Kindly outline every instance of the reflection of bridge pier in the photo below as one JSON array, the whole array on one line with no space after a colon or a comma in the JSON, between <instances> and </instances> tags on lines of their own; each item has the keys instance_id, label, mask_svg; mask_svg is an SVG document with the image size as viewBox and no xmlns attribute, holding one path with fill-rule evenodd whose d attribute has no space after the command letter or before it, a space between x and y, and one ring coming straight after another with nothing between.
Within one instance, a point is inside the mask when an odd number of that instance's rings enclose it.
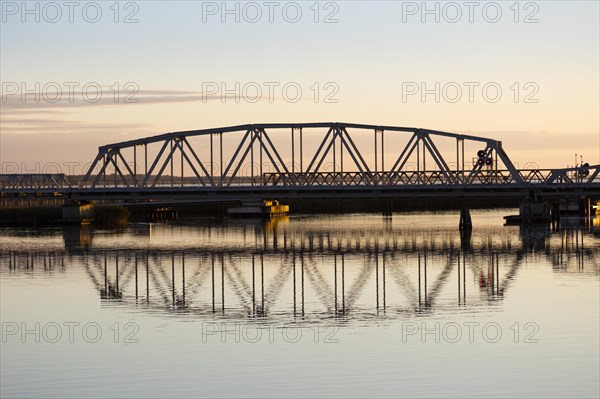
<instances>
[{"instance_id":1,"label":"reflection of bridge pier","mask_svg":"<svg viewBox=\"0 0 600 399\"><path fill-rule=\"evenodd\" d=\"M304 258L303 253L299 253L300 261L300 316L304 317L305 313L305 305L304 301L305 297L304 290ZM298 313L297 310L297 283L296 270L297 260L296 253L292 253L292 264L293 286L293 316L296 317Z\"/></svg>"},{"instance_id":2,"label":"reflection of bridge pier","mask_svg":"<svg viewBox=\"0 0 600 399\"><path fill-rule=\"evenodd\" d=\"M171 293L172 301L172 306L177 307L186 308L186 302L185 298L186 292L185 267L185 255L183 252L180 257L181 261L181 275L182 281L181 290L181 294L179 297L177 294L175 280L176 282L175 273L175 254L174 251L171 255L171 281L172 295Z\"/></svg>"},{"instance_id":3,"label":"reflection of bridge pier","mask_svg":"<svg viewBox=\"0 0 600 399\"><path fill-rule=\"evenodd\" d=\"M101 299L111 299L122 300L122 293L119 288L119 255L118 251L115 255L115 273L114 284L110 282L108 271L108 263L109 259L107 254L104 252L104 269L103 267L104 275L104 285L102 290L100 290L100 295Z\"/></svg>"},{"instance_id":4,"label":"reflection of bridge pier","mask_svg":"<svg viewBox=\"0 0 600 399\"><path fill-rule=\"evenodd\" d=\"M222 253L218 257L220 265L220 269L221 273L220 272L221 290L221 311L223 315L225 312L225 281L224 262L224 258ZM215 276L214 261L214 257L212 257L212 304L213 314L215 311Z\"/></svg>"},{"instance_id":5,"label":"reflection of bridge pier","mask_svg":"<svg viewBox=\"0 0 600 399\"><path fill-rule=\"evenodd\" d=\"M149 283L149 267L148 256L146 256L145 259L146 280L146 301L148 304L150 300Z\"/></svg>"},{"instance_id":6,"label":"reflection of bridge pier","mask_svg":"<svg viewBox=\"0 0 600 399\"><path fill-rule=\"evenodd\" d=\"M574 228L564 229L560 232L560 243L562 251L552 260L556 268L563 268L564 262L569 261L569 256L565 260L564 253L571 253L575 255L575 259L577 263L579 272L584 272L584 257L587 249L584 244L584 231Z\"/></svg>"},{"instance_id":7,"label":"reflection of bridge pier","mask_svg":"<svg viewBox=\"0 0 600 399\"><path fill-rule=\"evenodd\" d=\"M457 288L458 296L458 305L466 305L466 257L464 251L462 251L457 254L457 270L458 284ZM461 284L461 267L462 269L462 287Z\"/></svg>"},{"instance_id":8,"label":"reflection of bridge pier","mask_svg":"<svg viewBox=\"0 0 600 399\"><path fill-rule=\"evenodd\" d=\"M422 266L421 257L421 252L418 252L418 306L420 310L422 306L428 307L427 284L427 264L426 253L423 253L423 301L422 298L422 292L421 264Z\"/></svg>"},{"instance_id":9,"label":"reflection of bridge pier","mask_svg":"<svg viewBox=\"0 0 600 399\"><path fill-rule=\"evenodd\" d=\"M487 262L487 269L485 274L482 267L479 276L479 286L481 290L485 291L489 298L492 299L500 298L503 294L503 289L501 289L499 266L499 253L493 253L489 255L489 261ZM519 263L515 263L515 268L518 267Z\"/></svg>"},{"instance_id":10,"label":"reflection of bridge pier","mask_svg":"<svg viewBox=\"0 0 600 399\"><path fill-rule=\"evenodd\" d=\"M375 259L375 267L376 305L377 312L379 312L380 306L380 293L379 260L379 255L378 248L376 248ZM382 290L382 308L385 312L386 306L386 280L385 271L386 273L385 266L385 253L382 253L382 268L381 272L382 276L381 282Z\"/></svg>"},{"instance_id":11,"label":"reflection of bridge pier","mask_svg":"<svg viewBox=\"0 0 600 399\"><path fill-rule=\"evenodd\" d=\"M255 254L252 254L252 316L266 316L265 302L264 279L264 259L262 254L259 254L260 260L260 299L260 304L257 305L256 296L256 275L255 271L256 267Z\"/></svg>"},{"instance_id":12,"label":"reflection of bridge pier","mask_svg":"<svg viewBox=\"0 0 600 399\"><path fill-rule=\"evenodd\" d=\"M334 309L335 315L344 315L346 312L345 289L345 261L343 253L339 254L335 253L334 256ZM339 307L340 301L338 298L338 285L340 286L341 308ZM338 277L340 273L338 273L338 256L340 259L340 269L341 273L341 277ZM340 281L338 284L338 279Z\"/></svg>"},{"instance_id":13,"label":"reflection of bridge pier","mask_svg":"<svg viewBox=\"0 0 600 399\"><path fill-rule=\"evenodd\" d=\"M497 252L494 258L494 254L491 255L492 259L492 266L491 264L492 272L492 284L493 290L492 292L499 298L501 294L500 287L499 256ZM494 263L494 259L495 257L495 261ZM494 291L495 288L495 293Z\"/></svg>"},{"instance_id":14,"label":"reflection of bridge pier","mask_svg":"<svg viewBox=\"0 0 600 399\"><path fill-rule=\"evenodd\" d=\"M63 238L65 245L66 249L72 250L83 249L91 247L93 240L93 228L88 224L77 224L69 223L62 226Z\"/></svg>"}]
</instances>

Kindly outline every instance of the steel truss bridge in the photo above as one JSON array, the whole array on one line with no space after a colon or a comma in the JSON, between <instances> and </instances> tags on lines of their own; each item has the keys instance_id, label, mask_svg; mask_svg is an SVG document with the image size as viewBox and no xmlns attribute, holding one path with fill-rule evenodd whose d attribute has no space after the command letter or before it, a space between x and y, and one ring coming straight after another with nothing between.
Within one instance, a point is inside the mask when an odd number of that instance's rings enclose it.
<instances>
[{"instance_id":1,"label":"steel truss bridge","mask_svg":"<svg viewBox=\"0 0 600 399\"><path fill-rule=\"evenodd\" d=\"M496 139L417 128L340 123L254 124L210 129L176 132L101 146L84 178L68 178L62 174L0 175L0 193L5 195L16 194L63 194L82 199L154 199L167 198L221 200L293 198L391 197L426 195L454 197L471 193L476 196L495 195L522 195L532 189L550 196L600 196L600 165L584 165L572 168L544 169L518 169Z\"/></svg>"}]
</instances>

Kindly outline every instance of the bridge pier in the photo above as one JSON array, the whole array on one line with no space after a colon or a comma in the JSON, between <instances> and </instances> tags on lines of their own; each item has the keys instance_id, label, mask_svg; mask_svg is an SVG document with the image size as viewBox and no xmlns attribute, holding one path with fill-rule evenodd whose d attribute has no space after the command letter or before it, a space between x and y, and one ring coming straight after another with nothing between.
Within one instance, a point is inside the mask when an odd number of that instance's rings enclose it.
<instances>
[{"instance_id":1,"label":"bridge pier","mask_svg":"<svg viewBox=\"0 0 600 399\"><path fill-rule=\"evenodd\" d=\"M383 205L382 213L383 217L390 218L392 217L393 213L393 199L388 199L390 200L385 201Z\"/></svg>"},{"instance_id":2,"label":"bridge pier","mask_svg":"<svg viewBox=\"0 0 600 399\"><path fill-rule=\"evenodd\" d=\"M461 247L463 251L469 251L471 248L472 224L472 222L469 208L463 207L461 209L459 226L461 243Z\"/></svg>"},{"instance_id":3,"label":"bridge pier","mask_svg":"<svg viewBox=\"0 0 600 399\"><path fill-rule=\"evenodd\" d=\"M472 228L472 223L471 218L470 211L468 208L464 207L461 210L460 216L459 229L462 231L471 230Z\"/></svg>"},{"instance_id":4,"label":"bridge pier","mask_svg":"<svg viewBox=\"0 0 600 399\"><path fill-rule=\"evenodd\" d=\"M88 224L94 220L95 213L94 210L95 206L87 201L75 201L67 200L62 207L62 220L63 222L84 224Z\"/></svg>"}]
</instances>

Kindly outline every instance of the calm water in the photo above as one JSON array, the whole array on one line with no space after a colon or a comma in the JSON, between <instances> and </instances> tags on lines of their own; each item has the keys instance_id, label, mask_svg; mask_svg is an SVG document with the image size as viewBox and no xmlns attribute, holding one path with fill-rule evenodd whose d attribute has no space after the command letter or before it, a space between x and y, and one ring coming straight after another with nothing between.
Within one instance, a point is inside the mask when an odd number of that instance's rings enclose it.
<instances>
[{"instance_id":1,"label":"calm water","mask_svg":"<svg viewBox=\"0 0 600 399\"><path fill-rule=\"evenodd\" d=\"M70 227L39 230L0 229L2 349L0 353L1 397L233 397L382 396L405 397L599 397L600 228L566 221L560 230L503 226L502 216L512 211L474 211L472 236L460 238L457 213L395 215L389 220L380 215L296 216L267 223L194 221L175 224L134 224L122 230L99 230Z\"/></svg>"}]
</instances>

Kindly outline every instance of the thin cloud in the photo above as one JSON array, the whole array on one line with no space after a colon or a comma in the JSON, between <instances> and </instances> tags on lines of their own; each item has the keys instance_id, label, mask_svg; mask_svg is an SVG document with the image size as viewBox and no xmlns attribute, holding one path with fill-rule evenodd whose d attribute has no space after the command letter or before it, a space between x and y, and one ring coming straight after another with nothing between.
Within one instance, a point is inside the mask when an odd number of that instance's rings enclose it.
<instances>
[{"instance_id":1,"label":"thin cloud","mask_svg":"<svg viewBox=\"0 0 600 399\"><path fill-rule=\"evenodd\" d=\"M3 114L15 112L42 112L42 110L56 110L86 107L111 106L127 106L156 104L179 103L203 101L212 101L216 99L220 99L220 96L203 94L198 92L175 91L161 90L140 90L136 92L123 90L117 92L107 89L102 91L97 101L90 95L87 99L77 92L70 97L68 92L62 93L59 100L55 102L47 100L50 99L59 98L59 92L38 93L37 95L29 94L22 100L20 94L8 95L2 94L0 106L1 104Z\"/></svg>"},{"instance_id":2,"label":"thin cloud","mask_svg":"<svg viewBox=\"0 0 600 399\"><path fill-rule=\"evenodd\" d=\"M118 131L130 133L139 132L143 131L146 134L153 129L152 125L141 123L103 123L91 122L89 123L77 121L39 119L41 120L29 120L26 124L20 125L17 123L6 123L3 120L0 125L2 128L2 138L5 139L9 136L17 136L41 134L43 135L60 133L63 134L77 134L81 135L90 134L105 134L108 132L118 132Z\"/></svg>"},{"instance_id":3,"label":"thin cloud","mask_svg":"<svg viewBox=\"0 0 600 399\"><path fill-rule=\"evenodd\" d=\"M9 118L4 118L0 121L0 125L47 125L51 125L64 126L72 124L81 124L85 122L60 119L55 119L33 118L29 119L23 118L15 118L17 119Z\"/></svg>"}]
</instances>

